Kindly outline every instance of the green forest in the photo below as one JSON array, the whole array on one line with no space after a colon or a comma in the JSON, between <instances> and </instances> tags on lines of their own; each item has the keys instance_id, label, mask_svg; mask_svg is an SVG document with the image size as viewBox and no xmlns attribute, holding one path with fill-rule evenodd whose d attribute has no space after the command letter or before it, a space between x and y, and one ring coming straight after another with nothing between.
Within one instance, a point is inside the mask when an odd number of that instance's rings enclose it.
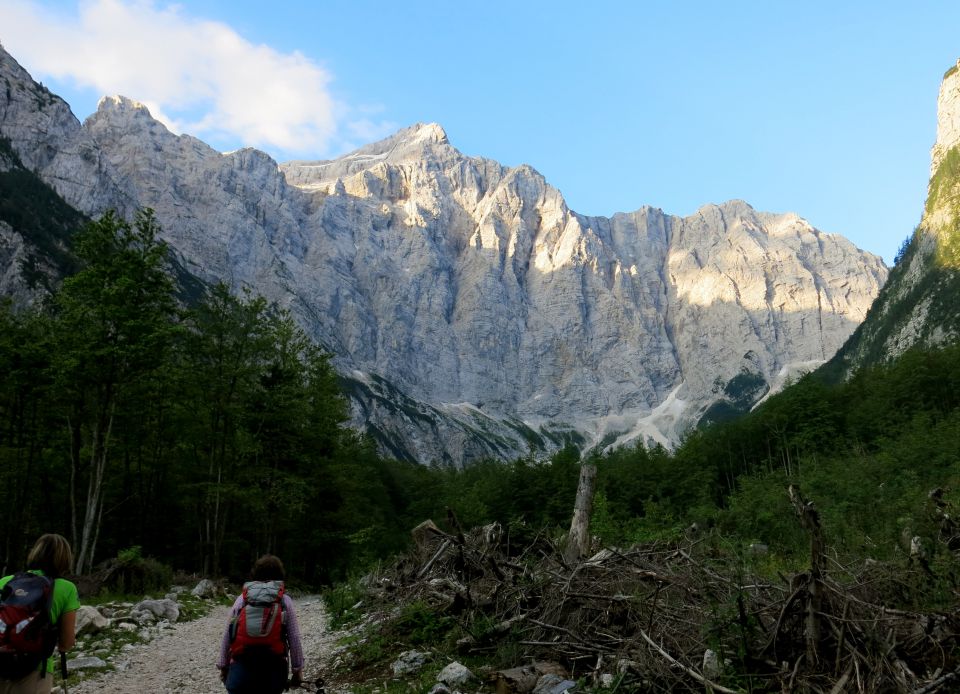
<instances>
[{"instance_id":1,"label":"green forest","mask_svg":"<svg viewBox=\"0 0 960 694\"><path fill-rule=\"evenodd\" d=\"M694 532L718 534L735 553L757 542L768 545L770 570L803 565L807 540L791 509L785 488L796 483L818 506L831 547L849 557L888 559L907 554L910 537L921 536L935 570L954 581L949 545L937 508L960 507L960 347L908 353L894 363L865 369L843 383L832 383L814 372L744 417L693 431L676 451L639 446L603 453L566 448L544 461L534 455L510 462L479 461L461 470L386 459L346 424L349 410L329 358L286 314L261 298L215 286L189 301L181 297L153 213L144 210L130 223L111 213L83 227L72 239L78 268L40 309L0 312L0 496L3 565L15 569L38 533L61 532L74 544L77 573L91 573L102 561L134 552L170 569L240 580L256 556L270 551L283 557L292 580L307 586L329 585L356 575L408 546L410 529L428 518L441 523L450 510L465 528L498 521L520 542L544 531L560 535L569 525L582 457L596 464L599 471L592 532L611 546L675 538Z\"/></svg>"}]
</instances>

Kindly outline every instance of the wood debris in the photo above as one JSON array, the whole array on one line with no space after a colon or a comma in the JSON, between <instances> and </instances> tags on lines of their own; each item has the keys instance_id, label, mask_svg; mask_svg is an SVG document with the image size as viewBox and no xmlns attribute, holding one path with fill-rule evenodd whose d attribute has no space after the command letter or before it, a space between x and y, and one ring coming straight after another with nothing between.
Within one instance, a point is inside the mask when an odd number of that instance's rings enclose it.
<instances>
[{"instance_id":1,"label":"wood debris","mask_svg":"<svg viewBox=\"0 0 960 694\"><path fill-rule=\"evenodd\" d=\"M671 692L908 692L914 694L955 691L960 687L960 606L955 598L943 612L910 609L931 579L919 566L867 562L855 567L841 565L826 545L815 508L793 488L789 491L800 521L812 537L809 569L771 581L747 574L742 563L736 568L704 538L682 544L655 542L623 549L606 548L581 561L568 564L561 546L542 534L521 548L511 547L497 523L464 533L452 517L450 533L429 522L418 528L416 549L387 569L373 585L390 585L379 597L386 605L419 601L457 619L465 635L458 647L473 654L490 653L507 640L522 648L523 662L496 675L503 691L520 690L507 682L534 662L559 663L570 677L596 683L614 676L620 691Z\"/></svg>"}]
</instances>

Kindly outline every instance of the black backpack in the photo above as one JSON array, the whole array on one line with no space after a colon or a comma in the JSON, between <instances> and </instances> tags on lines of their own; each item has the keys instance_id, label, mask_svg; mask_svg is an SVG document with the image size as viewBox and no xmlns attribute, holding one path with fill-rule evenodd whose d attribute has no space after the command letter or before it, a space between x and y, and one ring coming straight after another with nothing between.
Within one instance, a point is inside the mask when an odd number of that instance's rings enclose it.
<instances>
[{"instance_id":1,"label":"black backpack","mask_svg":"<svg viewBox=\"0 0 960 694\"><path fill-rule=\"evenodd\" d=\"M50 613L53 595L53 579L29 572L22 572L14 575L0 591L0 679L18 680L39 669L42 678L46 673L46 668L40 665L52 654L58 639L57 626L51 622Z\"/></svg>"}]
</instances>

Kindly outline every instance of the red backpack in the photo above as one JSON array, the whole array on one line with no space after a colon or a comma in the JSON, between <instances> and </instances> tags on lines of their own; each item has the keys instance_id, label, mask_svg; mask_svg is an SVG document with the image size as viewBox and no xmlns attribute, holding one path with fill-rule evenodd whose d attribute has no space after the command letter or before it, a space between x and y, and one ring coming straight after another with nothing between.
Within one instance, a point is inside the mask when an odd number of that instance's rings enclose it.
<instances>
[{"instance_id":1,"label":"red backpack","mask_svg":"<svg viewBox=\"0 0 960 694\"><path fill-rule=\"evenodd\" d=\"M243 585L243 604L239 613L231 625L231 636L230 655L234 660L255 653L270 653L285 657L286 649L284 628L285 618L283 607L284 585L283 581L252 582Z\"/></svg>"},{"instance_id":2,"label":"red backpack","mask_svg":"<svg viewBox=\"0 0 960 694\"><path fill-rule=\"evenodd\" d=\"M53 579L31 572L22 572L14 575L5 585L0 593L0 678L10 680L20 679L34 671L41 670L42 675L46 673L46 668L41 669L41 664L53 653L58 637L57 626L51 622L50 613L53 595Z\"/></svg>"}]
</instances>

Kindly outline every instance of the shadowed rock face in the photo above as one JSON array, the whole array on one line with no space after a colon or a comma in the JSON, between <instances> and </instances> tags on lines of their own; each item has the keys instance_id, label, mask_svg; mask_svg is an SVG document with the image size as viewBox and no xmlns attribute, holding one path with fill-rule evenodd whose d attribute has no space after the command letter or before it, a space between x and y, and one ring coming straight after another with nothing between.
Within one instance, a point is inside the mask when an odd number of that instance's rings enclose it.
<instances>
[{"instance_id":1,"label":"shadowed rock face","mask_svg":"<svg viewBox=\"0 0 960 694\"><path fill-rule=\"evenodd\" d=\"M610 218L586 217L569 210L561 194L529 166L510 168L456 151L439 125L417 125L333 161L277 163L252 148L222 155L192 137L172 135L138 103L112 96L82 125L65 123L62 140L91 146L98 168L79 168L75 178L90 185L58 188L68 201L92 215L111 205L106 189L134 205L154 207L167 239L186 267L203 279L250 287L293 312L308 332L332 351L353 400L356 425L368 426L384 447L397 455L462 462L481 455L510 456L570 440L610 443L635 437L671 443L724 393L724 385L748 371L761 394L793 365L819 363L832 355L862 319L887 276L881 260L839 237L819 232L798 216L760 213L741 201L707 206L685 219L648 207ZM17 149L32 147L37 138L21 140L0 127ZM30 121L29 108L19 105L18 121Z\"/></svg>"}]
</instances>

